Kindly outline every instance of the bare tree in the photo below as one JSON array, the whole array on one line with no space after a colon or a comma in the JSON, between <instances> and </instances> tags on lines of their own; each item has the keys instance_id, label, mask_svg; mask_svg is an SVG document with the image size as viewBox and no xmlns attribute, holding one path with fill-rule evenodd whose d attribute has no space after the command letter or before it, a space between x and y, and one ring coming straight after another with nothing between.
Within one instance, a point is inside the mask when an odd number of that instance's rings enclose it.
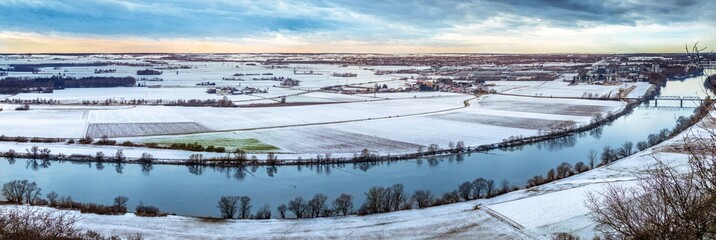
<instances>
[{"instance_id":1,"label":"bare tree","mask_svg":"<svg viewBox=\"0 0 716 240\"><path fill-rule=\"evenodd\" d=\"M466 201L471 199L472 185L470 181L466 181L458 186L458 190L459 196L460 196Z\"/></svg>"},{"instance_id":2,"label":"bare tree","mask_svg":"<svg viewBox=\"0 0 716 240\"><path fill-rule=\"evenodd\" d=\"M555 169L550 169L547 174L547 181L553 181L557 178L556 177Z\"/></svg>"},{"instance_id":3,"label":"bare tree","mask_svg":"<svg viewBox=\"0 0 716 240\"><path fill-rule=\"evenodd\" d=\"M408 198L404 192L404 188L402 184L394 184L394 185L386 189L386 191L384 203L386 211L397 211L405 206Z\"/></svg>"},{"instance_id":4,"label":"bare tree","mask_svg":"<svg viewBox=\"0 0 716 240\"><path fill-rule=\"evenodd\" d=\"M242 219L247 219L251 217L250 208L251 210L252 205L250 204L251 198L247 196L243 196L239 197L239 217Z\"/></svg>"},{"instance_id":5,"label":"bare tree","mask_svg":"<svg viewBox=\"0 0 716 240\"><path fill-rule=\"evenodd\" d=\"M307 205L304 200L300 197L296 197L296 198L288 202L288 210L294 213L295 217L299 219L303 217L305 212L306 212L307 206Z\"/></svg>"},{"instance_id":6,"label":"bare tree","mask_svg":"<svg viewBox=\"0 0 716 240\"><path fill-rule=\"evenodd\" d=\"M566 162L562 162L556 169L556 178L559 179L565 178L570 176L575 173L571 170L573 169L572 165Z\"/></svg>"},{"instance_id":7,"label":"bare tree","mask_svg":"<svg viewBox=\"0 0 716 240\"><path fill-rule=\"evenodd\" d=\"M12 149L8 150L4 155L4 157L8 158L10 160L14 160L14 159L17 155L16 151Z\"/></svg>"},{"instance_id":8,"label":"bare tree","mask_svg":"<svg viewBox=\"0 0 716 240\"><path fill-rule=\"evenodd\" d=\"M239 162L240 165L243 165L246 161L247 159L246 152L238 148L231 154L233 154L235 159Z\"/></svg>"},{"instance_id":9,"label":"bare tree","mask_svg":"<svg viewBox=\"0 0 716 240\"><path fill-rule=\"evenodd\" d=\"M30 149L26 149L27 154L28 152L29 157L33 159L37 159L39 156L39 147L37 146L32 146Z\"/></svg>"},{"instance_id":10,"label":"bare tree","mask_svg":"<svg viewBox=\"0 0 716 240\"><path fill-rule=\"evenodd\" d=\"M60 196L55 192L53 191L46 195L49 202L50 206L54 206L57 202L57 198Z\"/></svg>"},{"instance_id":11,"label":"bare tree","mask_svg":"<svg viewBox=\"0 0 716 240\"><path fill-rule=\"evenodd\" d=\"M456 151L461 152L465 150L465 143L462 141L458 141L455 147Z\"/></svg>"},{"instance_id":12,"label":"bare tree","mask_svg":"<svg viewBox=\"0 0 716 240\"><path fill-rule=\"evenodd\" d=\"M418 156L422 156L423 154L423 146L418 146L416 152Z\"/></svg>"},{"instance_id":13,"label":"bare tree","mask_svg":"<svg viewBox=\"0 0 716 240\"><path fill-rule=\"evenodd\" d=\"M645 141L641 141L637 143L637 147L638 151L642 151L648 148L649 147L647 142Z\"/></svg>"},{"instance_id":14,"label":"bare tree","mask_svg":"<svg viewBox=\"0 0 716 240\"><path fill-rule=\"evenodd\" d=\"M271 165L275 164L278 160L278 158L273 152L269 152L267 155L267 163Z\"/></svg>"},{"instance_id":15,"label":"bare tree","mask_svg":"<svg viewBox=\"0 0 716 240\"><path fill-rule=\"evenodd\" d=\"M354 198L349 194L342 193L339 197L335 199L333 203L334 211L338 214L347 215L352 212L353 206L352 199Z\"/></svg>"},{"instance_id":16,"label":"bare tree","mask_svg":"<svg viewBox=\"0 0 716 240\"><path fill-rule=\"evenodd\" d=\"M104 161L105 157L105 155L102 151L98 151L95 156L95 160L99 162L100 162Z\"/></svg>"},{"instance_id":17,"label":"bare tree","mask_svg":"<svg viewBox=\"0 0 716 240\"><path fill-rule=\"evenodd\" d=\"M574 166L574 171L578 173L582 173L589 170L589 166L586 166L583 162L579 161L581 162L577 162Z\"/></svg>"},{"instance_id":18,"label":"bare tree","mask_svg":"<svg viewBox=\"0 0 716 240\"><path fill-rule=\"evenodd\" d=\"M126 212L127 210L127 204L129 200L126 196L118 196L114 198L113 208L114 206L116 212Z\"/></svg>"},{"instance_id":19,"label":"bare tree","mask_svg":"<svg viewBox=\"0 0 716 240\"><path fill-rule=\"evenodd\" d=\"M501 193L505 193L509 191L511 186L509 181L507 179L503 179L500 184L500 191Z\"/></svg>"},{"instance_id":20,"label":"bare tree","mask_svg":"<svg viewBox=\"0 0 716 240\"><path fill-rule=\"evenodd\" d=\"M590 150L588 156L587 155L590 169L593 169L595 165L595 162L597 158L597 152L595 150L591 149Z\"/></svg>"},{"instance_id":21,"label":"bare tree","mask_svg":"<svg viewBox=\"0 0 716 240\"><path fill-rule=\"evenodd\" d=\"M143 163L151 163L155 160L152 154L151 154L144 152L138 160L139 161Z\"/></svg>"},{"instance_id":22,"label":"bare tree","mask_svg":"<svg viewBox=\"0 0 716 240\"><path fill-rule=\"evenodd\" d=\"M219 208L222 218L229 219L230 219L234 218L237 211L238 211L238 207L239 197L237 196L222 196L218 202L217 208Z\"/></svg>"},{"instance_id":23,"label":"bare tree","mask_svg":"<svg viewBox=\"0 0 716 240\"><path fill-rule=\"evenodd\" d=\"M486 183L486 193L485 197L488 197L486 198L492 197L495 192L495 184L494 180L487 180Z\"/></svg>"},{"instance_id":24,"label":"bare tree","mask_svg":"<svg viewBox=\"0 0 716 240\"><path fill-rule=\"evenodd\" d=\"M2 190L2 194L9 202L16 203L21 203L25 202L31 204L35 198L39 197L41 189L37 185L35 182L30 182L27 180L14 180L4 184Z\"/></svg>"},{"instance_id":25,"label":"bare tree","mask_svg":"<svg viewBox=\"0 0 716 240\"><path fill-rule=\"evenodd\" d=\"M124 161L125 160L125 156L122 149L117 149L116 153L115 154L115 161L120 162Z\"/></svg>"},{"instance_id":26,"label":"bare tree","mask_svg":"<svg viewBox=\"0 0 716 240\"><path fill-rule=\"evenodd\" d=\"M428 152L431 154L436 154L440 149L438 145L436 144L430 144L428 148Z\"/></svg>"},{"instance_id":27,"label":"bare tree","mask_svg":"<svg viewBox=\"0 0 716 240\"><path fill-rule=\"evenodd\" d=\"M615 160L615 155L617 155L614 150L612 150L610 146L605 146L603 149L601 157L601 165L605 165Z\"/></svg>"},{"instance_id":28,"label":"bare tree","mask_svg":"<svg viewBox=\"0 0 716 240\"><path fill-rule=\"evenodd\" d=\"M285 218L285 214L287 210L287 206L284 204L282 204L278 206L277 209L279 213L279 214L282 219Z\"/></svg>"},{"instance_id":29,"label":"bare tree","mask_svg":"<svg viewBox=\"0 0 716 240\"><path fill-rule=\"evenodd\" d=\"M416 190L413 195L412 198L416 203L418 207L419 208L423 208L431 206L434 201L434 197L430 191L424 190Z\"/></svg>"},{"instance_id":30,"label":"bare tree","mask_svg":"<svg viewBox=\"0 0 716 240\"><path fill-rule=\"evenodd\" d=\"M317 194L310 200L309 200L307 204L308 208L309 217L318 217L322 214L321 213L325 211L326 207L327 196L323 194Z\"/></svg>"},{"instance_id":31,"label":"bare tree","mask_svg":"<svg viewBox=\"0 0 716 240\"><path fill-rule=\"evenodd\" d=\"M633 152L633 143L628 141L622 144L623 156L625 157L631 155Z\"/></svg>"},{"instance_id":32,"label":"bare tree","mask_svg":"<svg viewBox=\"0 0 716 240\"><path fill-rule=\"evenodd\" d=\"M487 187L487 183L486 179L480 177L473 181L472 184L473 192L472 190L473 196L471 196L475 199L479 198L483 196L482 194Z\"/></svg>"},{"instance_id":33,"label":"bare tree","mask_svg":"<svg viewBox=\"0 0 716 240\"><path fill-rule=\"evenodd\" d=\"M459 202L460 198L456 190L452 190L454 191L451 191L443 193L442 197L438 200L441 204L449 204Z\"/></svg>"},{"instance_id":34,"label":"bare tree","mask_svg":"<svg viewBox=\"0 0 716 240\"><path fill-rule=\"evenodd\" d=\"M369 188L368 192L365 193L366 199L360 210L361 213L366 214L377 213L381 212L383 204L383 196L386 190L382 187L374 186Z\"/></svg>"},{"instance_id":35,"label":"bare tree","mask_svg":"<svg viewBox=\"0 0 716 240\"><path fill-rule=\"evenodd\" d=\"M49 159L50 157L51 150L47 148L42 148L44 149L40 149L40 157L43 159Z\"/></svg>"}]
</instances>

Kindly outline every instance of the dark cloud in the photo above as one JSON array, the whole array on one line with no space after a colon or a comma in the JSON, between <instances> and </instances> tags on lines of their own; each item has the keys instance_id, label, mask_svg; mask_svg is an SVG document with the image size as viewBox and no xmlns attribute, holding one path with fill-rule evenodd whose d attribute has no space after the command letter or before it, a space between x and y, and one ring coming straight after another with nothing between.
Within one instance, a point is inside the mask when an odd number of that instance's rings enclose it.
<instances>
[{"instance_id":1,"label":"dark cloud","mask_svg":"<svg viewBox=\"0 0 716 240\"><path fill-rule=\"evenodd\" d=\"M716 2L712 0L647 0L641 1L621 0L483 0L479 1L435 0L312 0L290 2L293 9L280 8L277 1L258 1L254 2L166 0L150 1L100 1L78 0L74 1L0 2L0 28L5 30L43 32L47 31L107 35L124 35L158 37L231 37L244 36L265 32L283 31L304 33L323 32L339 32L338 37L372 39L417 38L429 31L437 31L459 25L479 23L496 16L507 18L503 27L520 28L536 23L524 21L521 17L540 20L539 23L562 28L580 28L598 25L634 25L638 23L649 23L664 24L706 22L716 24ZM350 16L350 13L357 13L378 21L368 21ZM402 29L392 24L411 29Z\"/></svg>"},{"instance_id":2,"label":"dark cloud","mask_svg":"<svg viewBox=\"0 0 716 240\"><path fill-rule=\"evenodd\" d=\"M578 27L578 23L584 22L598 24L634 25L638 22L665 24L704 20L710 17L703 14L715 8L713 1L707 0L673 0L651 1L617 1L585 0L581 1L565 0L538 0L530 1L507 0L493 2L497 5L502 5L503 9L507 9L514 14L522 14L539 18L561 26L567 26Z\"/></svg>"},{"instance_id":3,"label":"dark cloud","mask_svg":"<svg viewBox=\"0 0 716 240\"><path fill-rule=\"evenodd\" d=\"M664 24L697 21L715 21L716 3L712 0L655 0L635 1L613 0L495 0L473 1L435 1L431 0L419 1L399 1L395 0L381 1L355 1L347 0L329 1L321 1L321 4L344 7L365 14L372 15L392 21L404 22L426 26L442 26L460 22L480 21L501 14L537 18L549 23L563 27L580 27L580 23L633 25L639 22L647 22Z\"/></svg>"}]
</instances>

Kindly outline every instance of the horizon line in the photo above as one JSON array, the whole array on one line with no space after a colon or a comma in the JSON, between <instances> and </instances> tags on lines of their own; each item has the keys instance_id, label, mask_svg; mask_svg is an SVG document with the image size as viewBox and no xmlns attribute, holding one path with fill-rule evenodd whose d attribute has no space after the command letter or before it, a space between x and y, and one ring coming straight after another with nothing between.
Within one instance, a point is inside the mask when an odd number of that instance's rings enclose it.
<instances>
[{"instance_id":1,"label":"horizon line","mask_svg":"<svg viewBox=\"0 0 716 240\"><path fill-rule=\"evenodd\" d=\"M464 55L559 55L570 54L593 55L608 55L631 54L646 54L650 55L667 54L686 54L686 52L626 52L620 53L616 52L608 53L565 52L550 52L528 53L510 53L488 52L466 52L462 53L448 52L410 52L392 53L370 52L285 52L199 52L195 53L189 52L0 52L0 55L124 55L128 54L141 55L166 54L173 54L177 55L181 54L188 55L213 54L221 55L236 54L275 54L298 55L324 55L331 54L340 55L363 54L391 55L408 54L426 54L447 55L451 54Z\"/></svg>"}]
</instances>

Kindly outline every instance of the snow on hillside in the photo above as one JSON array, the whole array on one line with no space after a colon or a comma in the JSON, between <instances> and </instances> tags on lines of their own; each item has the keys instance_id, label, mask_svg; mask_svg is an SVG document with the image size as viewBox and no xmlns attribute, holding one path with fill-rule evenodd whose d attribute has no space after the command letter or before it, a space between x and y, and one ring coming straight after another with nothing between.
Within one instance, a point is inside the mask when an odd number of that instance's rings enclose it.
<instances>
[{"instance_id":1,"label":"snow on hillside","mask_svg":"<svg viewBox=\"0 0 716 240\"><path fill-rule=\"evenodd\" d=\"M498 220L481 210L473 210L473 203L461 203L419 210L412 210L390 213L365 216L356 216L294 220L234 220L218 222L206 221L189 217L173 216L153 218L147 217L138 217L131 213L121 216L112 216L89 214L81 214L75 211L70 213L79 217L78 227L109 235L127 236L139 232L144 239L250 239L283 238L338 239L491 239L499 240L530 239L526 235L515 231L507 224ZM0 208L12 208L16 206L0 206Z\"/></svg>"}]
</instances>

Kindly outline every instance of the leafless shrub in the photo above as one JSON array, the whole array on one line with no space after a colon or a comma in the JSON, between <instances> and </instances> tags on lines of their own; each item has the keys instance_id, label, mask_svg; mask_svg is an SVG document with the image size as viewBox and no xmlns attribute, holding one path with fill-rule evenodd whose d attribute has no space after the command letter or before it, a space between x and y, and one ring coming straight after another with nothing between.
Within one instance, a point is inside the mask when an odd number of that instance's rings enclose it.
<instances>
[{"instance_id":1,"label":"leafless shrub","mask_svg":"<svg viewBox=\"0 0 716 240\"><path fill-rule=\"evenodd\" d=\"M256 219L270 219L271 217L271 212L270 207L268 204L264 204L261 208L259 208L254 217Z\"/></svg>"},{"instance_id":2,"label":"leafless shrub","mask_svg":"<svg viewBox=\"0 0 716 240\"><path fill-rule=\"evenodd\" d=\"M77 218L68 214L67 212L57 211L51 211L46 209L34 208L14 208L0 209L0 236L5 239L81 239L81 231L75 227Z\"/></svg>"},{"instance_id":3,"label":"leafless shrub","mask_svg":"<svg viewBox=\"0 0 716 240\"><path fill-rule=\"evenodd\" d=\"M76 223L78 218L66 211L58 211L46 208L32 207L12 207L8 208L0 208L0 239L24 239L47 240L65 239L68 240L91 240L114 239L122 239L118 236L104 236L98 233L91 231L85 231L76 227ZM124 239L139 240L143 239L140 234L135 234L127 237Z\"/></svg>"}]
</instances>

